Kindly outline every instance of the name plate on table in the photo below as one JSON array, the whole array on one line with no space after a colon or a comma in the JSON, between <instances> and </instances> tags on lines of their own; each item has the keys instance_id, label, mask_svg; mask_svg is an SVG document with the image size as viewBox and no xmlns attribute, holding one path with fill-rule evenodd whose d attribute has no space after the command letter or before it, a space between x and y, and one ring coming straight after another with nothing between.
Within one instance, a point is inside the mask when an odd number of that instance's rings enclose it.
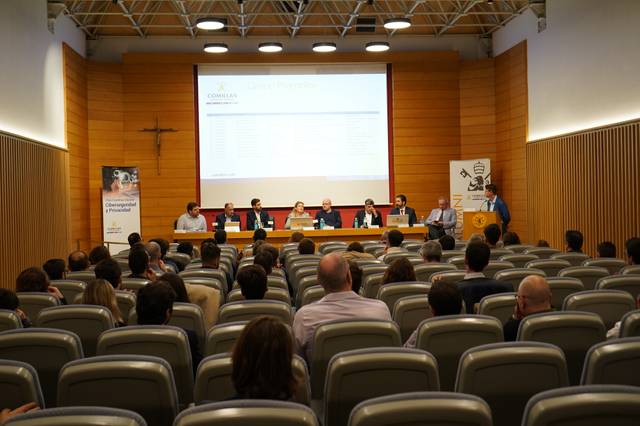
<instances>
[{"instance_id":1,"label":"name plate on table","mask_svg":"<svg viewBox=\"0 0 640 426\"><path fill-rule=\"evenodd\" d=\"M310 231L315 230L315 227L311 226L304 226L303 225L302 230L306 231Z\"/></svg>"},{"instance_id":2,"label":"name plate on table","mask_svg":"<svg viewBox=\"0 0 640 426\"><path fill-rule=\"evenodd\" d=\"M424 229L425 225L424 223L417 223L413 225L414 228L419 227L423 227Z\"/></svg>"},{"instance_id":3,"label":"name plate on table","mask_svg":"<svg viewBox=\"0 0 640 426\"><path fill-rule=\"evenodd\" d=\"M240 226L233 226L225 225L225 231L230 232L240 232Z\"/></svg>"},{"instance_id":4,"label":"name plate on table","mask_svg":"<svg viewBox=\"0 0 640 426\"><path fill-rule=\"evenodd\" d=\"M378 225L369 225L368 228L373 229L378 229L381 227Z\"/></svg>"},{"instance_id":5,"label":"name plate on table","mask_svg":"<svg viewBox=\"0 0 640 426\"><path fill-rule=\"evenodd\" d=\"M179 230L177 229L173 231L176 233L186 233L189 231L185 230Z\"/></svg>"},{"instance_id":6,"label":"name plate on table","mask_svg":"<svg viewBox=\"0 0 640 426\"><path fill-rule=\"evenodd\" d=\"M401 223L396 226L399 228L408 228L409 226L409 224L408 223L404 224L405 223Z\"/></svg>"},{"instance_id":7,"label":"name plate on table","mask_svg":"<svg viewBox=\"0 0 640 426\"><path fill-rule=\"evenodd\" d=\"M325 225L323 229L324 230L334 230L335 228L334 226L326 225Z\"/></svg>"}]
</instances>

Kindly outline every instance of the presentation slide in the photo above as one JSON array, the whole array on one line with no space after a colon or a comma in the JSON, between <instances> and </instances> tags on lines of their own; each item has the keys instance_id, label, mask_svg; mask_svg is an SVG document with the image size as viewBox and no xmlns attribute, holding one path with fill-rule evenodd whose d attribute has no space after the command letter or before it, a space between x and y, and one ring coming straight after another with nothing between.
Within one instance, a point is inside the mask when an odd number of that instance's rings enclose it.
<instances>
[{"instance_id":1,"label":"presentation slide","mask_svg":"<svg viewBox=\"0 0 640 426\"><path fill-rule=\"evenodd\" d=\"M360 205L369 197L381 204L389 202L389 155L387 109L387 77L385 64L359 65L318 65L198 66L198 83L200 197L202 208L220 208L229 200L239 207L250 207L251 198L261 198L263 206L281 207L292 206L298 199L308 205L320 205L323 198L331 198L334 205Z\"/></svg>"}]
</instances>

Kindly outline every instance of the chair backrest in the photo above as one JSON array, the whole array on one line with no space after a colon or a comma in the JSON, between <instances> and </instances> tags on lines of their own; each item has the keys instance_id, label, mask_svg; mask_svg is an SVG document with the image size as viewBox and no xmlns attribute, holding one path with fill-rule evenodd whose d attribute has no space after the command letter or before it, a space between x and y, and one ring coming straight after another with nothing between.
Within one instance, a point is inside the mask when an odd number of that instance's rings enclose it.
<instances>
[{"instance_id":1,"label":"chair backrest","mask_svg":"<svg viewBox=\"0 0 640 426\"><path fill-rule=\"evenodd\" d=\"M428 297L424 295L404 296L397 300L393 306L392 315L393 320L399 325L402 342L406 342L407 340L422 321L428 318L432 317L432 312L429 307L428 301Z\"/></svg>"},{"instance_id":2,"label":"chair backrest","mask_svg":"<svg viewBox=\"0 0 640 426\"><path fill-rule=\"evenodd\" d=\"M360 290L360 295L370 298L375 298L379 289L382 284L384 274L382 271L381 273L371 274L365 277L363 275L362 284Z\"/></svg>"},{"instance_id":3,"label":"chair backrest","mask_svg":"<svg viewBox=\"0 0 640 426\"><path fill-rule=\"evenodd\" d=\"M622 317L620 327L620 337L640 337L640 309L638 310L630 311Z\"/></svg>"},{"instance_id":4,"label":"chair backrest","mask_svg":"<svg viewBox=\"0 0 640 426\"><path fill-rule=\"evenodd\" d=\"M565 359L561 349L553 345L536 342L511 342L478 346L467 351L461 356L456 382L456 392L472 394L484 399L491 406L495 426L510 426L519 424L527 401L534 395L542 391L569 385Z\"/></svg>"},{"instance_id":5,"label":"chair backrest","mask_svg":"<svg viewBox=\"0 0 640 426\"><path fill-rule=\"evenodd\" d=\"M301 278L297 285L295 292L295 296L296 296L295 300L296 306L301 306L302 301L302 297L304 293L308 288L313 287L318 285L318 279L317 274L308 275Z\"/></svg>"},{"instance_id":6,"label":"chair backrest","mask_svg":"<svg viewBox=\"0 0 640 426\"><path fill-rule=\"evenodd\" d=\"M363 265L361 266L362 272L362 277L363 283L369 275L384 273L388 269L389 265L380 262L380 263L371 264Z\"/></svg>"},{"instance_id":7,"label":"chair backrest","mask_svg":"<svg viewBox=\"0 0 640 426\"><path fill-rule=\"evenodd\" d=\"M209 329L207 334L204 355L207 356L231 352L236 341L244 329L248 321L239 321L222 324L218 324Z\"/></svg>"},{"instance_id":8,"label":"chair backrest","mask_svg":"<svg viewBox=\"0 0 640 426\"><path fill-rule=\"evenodd\" d=\"M198 340L199 348L204 348L206 333L206 328L204 318L204 314L200 306L190 303L181 303L177 302L173 304L173 309L171 317L167 325L169 325L192 331L196 336Z\"/></svg>"},{"instance_id":9,"label":"chair backrest","mask_svg":"<svg viewBox=\"0 0 640 426\"><path fill-rule=\"evenodd\" d=\"M44 407L44 400L41 389L37 372L31 365L24 362L16 361L12 360L0 359L0 401L3 407L14 409L30 402L36 402L40 407Z\"/></svg>"},{"instance_id":10,"label":"chair backrest","mask_svg":"<svg viewBox=\"0 0 640 426\"><path fill-rule=\"evenodd\" d=\"M558 276L559 273L562 269L570 267L571 265L568 261L564 260L554 259L556 260L548 259L540 259L527 262L525 265L526 268L535 268L541 270L543 270L548 277Z\"/></svg>"},{"instance_id":11,"label":"chair backrest","mask_svg":"<svg viewBox=\"0 0 640 426\"><path fill-rule=\"evenodd\" d=\"M175 421L174 426L206 426L214 424L218 426L244 426L249 425L272 426L318 426L318 422L313 410L298 403L270 400L235 400L222 402L206 404L191 408L180 413Z\"/></svg>"},{"instance_id":12,"label":"chair backrest","mask_svg":"<svg viewBox=\"0 0 640 426\"><path fill-rule=\"evenodd\" d=\"M402 344L398 325L392 321L378 320L367 320L354 319L350 320L335 320L320 324L316 329L313 338L313 349L310 362L312 393L314 399L319 399L323 397L327 366L332 357L338 353L349 350L376 347L398 347Z\"/></svg>"},{"instance_id":13,"label":"chair backrest","mask_svg":"<svg viewBox=\"0 0 640 426\"><path fill-rule=\"evenodd\" d=\"M178 400L171 366L161 358L153 356L127 355L113 355L88 358L70 362L61 369L58 387L58 406L101 406L128 409L141 415L149 425L170 426L178 410Z\"/></svg>"},{"instance_id":14,"label":"chair backrest","mask_svg":"<svg viewBox=\"0 0 640 426\"><path fill-rule=\"evenodd\" d=\"M176 263L179 267L179 268L183 269L190 263L192 259L191 258L188 254L171 251L170 251L165 255L166 259L170 260Z\"/></svg>"},{"instance_id":15,"label":"chair backrest","mask_svg":"<svg viewBox=\"0 0 640 426\"><path fill-rule=\"evenodd\" d=\"M425 320L418 326L416 348L424 350L432 354L436 357L438 364L441 389L447 391L453 391L460 357L470 348L485 344L503 342L503 336L502 325L497 318L480 315L453 315L449 316L436 317Z\"/></svg>"},{"instance_id":16,"label":"chair backrest","mask_svg":"<svg viewBox=\"0 0 640 426\"><path fill-rule=\"evenodd\" d=\"M609 276L609 271L605 268L593 266L573 266L559 270L558 277L569 277L578 278L583 284L585 290L593 290L597 281L601 278Z\"/></svg>"},{"instance_id":17,"label":"chair backrest","mask_svg":"<svg viewBox=\"0 0 640 426\"><path fill-rule=\"evenodd\" d=\"M402 247L413 253L418 253L421 248L423 244L423 242L415 240L406 240L401 244L401 248Z\"/></svg>"},{"instance_id":18,"label":"chair backrest","mask_svg":"<svg viewBox=\"0 0 640 426\"><path fill-rule=\"evenodd\" d=\"M212 288L218 291L221 296L219 301L224 302L224 297L227 292L228 287L224 284L224 280L220 279L220 277L215 278L209 277L186 277L184 279L184 283L194 285L200 285Z\"/></svg>"},{"instance_id":19,"label":"chair backrest","mask_svg":"<svg viewBox=\"0 0 640 426\"><path fill-rule=\"evenodd\" d=\"M503 293L485 296L481 300L478 306L478 314L494 317L500 320L503 325L509 320L513 314L516 303L516 292L512 293Z\"/></svg>"},{"instance_id":20,"label":"chair backrest","mask_svg":"<svg viewBox=\"0 0 640 426\"><path fill-rule=\"evenodd\" d=\"M454 265L446 263L422 263L413 267L416 275L416 280L428 282L432 274L437 272L446 271L456 271L457 269Z\"/></svg>"},{"instance_id":21,"label":"chair backrest","mask_svg":"<svg viewBox=\"0 0 640 426\"><path fill-rule=\"evenodd\" d=\"M386 247L383 243L379 243L375 242L377 243L373 243L365 245L364 244L364 249L365 253L373 254L377 251Z\"/></svg>"},{"instance_id":22,"label":"chair backrest","mask_svg":"<svg viewBox=\"0 0 640 426\"><path fill-rule=\"evenodd\" d=\"M143 418L134 411L111 408L93 406L95 407L70 407L45 409L27 413L9 419L4 425L21 426L95 426L99 425L120 426L148 426Z\"/></svg>"},{"instance_id":23,"label":"chair backrest","mask_svg":"<svg viewBox=\"0 0 640 426\"><path fill-rule=\"evenodd\" d=\"M640 275L640 265L628 265L620 269L619 273L625 275L631 274L634 275Z\"/></svg>"},{"instance_id":24,"label":"chair backrest","mask_svg":"<svg viewBox=\"0 0 640 426\"><path fill-rule=\"evenodd\" d=\"M391 313L397 300L403 297L417 295L427 295L431 289L431 284L427 282L412 281L410 282L398 282L381 285L379 288L376 298L384 302L387 306Z\"/></svg>"},{"instance_id":25,"label":"chair backrest","mask_svg":"<svg viewBox=\"0 0 640 426\"><path fill-rule=\"evenodd\" d=\"M130 292L126 291L116 290L116 296L118 307L122 316L124 322L128 323L130 311L135 308L136 304L136 295Z\"/></svg>"},{"instance_id":26,"label":"chair backrest","mask_svg":"<svg viewBox=\"0 0 640 426\"><path fill-rule=\"evenodd\" d=\"M420 257L415 253L407 251L405 250L407 249L401 249L406 251L395 252L389 253L384 255L384 258L382 259L384 263L389 264L393 263L395 260L403 258Z\"/></svg>"},{"instance_id":27,"label":"chair backrest","mask_svg":"<svg viewBox=\"0 0 640 426\"><path fill-rule=\"evenodd\" d=\"M447 271L437 272L432 274L429 281L433 282L434 278L436 277L443 282L449 283L453 283L455 284L463 280L467 272L460 270L455 271L451 270L452 271Z\"/></svg>"},{"instance_id":28,"label":"chair backrest","mask_svg":"<svg viewBox=\"0 0 640 426\"><path fill-rule=\"evenodd\" d=\"M83 281L79 280L62 279L60 280L52 280L50 284L59 289L65 298L69 303L73 301L78 294L82 294L85 290L87 284Z\"/></svg>"},{"instance_id":29,"label":"chair backrest","mask_svg":"<svg viewBox=\"0 0 640 426\"><path fill-rule=\"evenodd\" d=\"M537 256L541 259L549 259L552 255L561 253L561 251L559 250L547 247L534 247L525 249L522 253L525 254L532 254Z\"/></svg>"},{"instance_id":30,"label":"chair backrest","mask_svg":"<svg viewBox=\"0 0 640 426\"><path fill-rule=\"evenodd\" d=\"M32 322L35 322L39 314L43 309L51 307L59 306L59 301L49 293L45 292L18 292L16 294L20 303L20 308Z\"/></svg>"},{"instance_id":31,"label":"chair backrest","mask_svg":"<svg viewBox=\"0 0 640 426\"><path fill-rule=\"evenodd\" d=\"M493 278L497 272L502 271L508 269L512 269L516 267L511 262L495 260L497 261L492 260L482 271L484 275L488 278Z\"/></svg>"},{"instance_id":32,"label":"chair backrest","mask_svg":"<svg viewBox=\"0 0 640 426\"><path fill-rule=\"evenodd\" d=\"M563 350L567 364L570 385L575 385L579 384L585 356L590 347L597 343L604 341L606 337L606 332L604 324L598 315L590 312L565 311L534 314L526 317L521 321L518 331L517 341L535 341L553 344Z\"/></svg>"},{"instance_id":33,"label":"chair backrest","mask_svg":"<svg viewBox=\"0 0 640 426\"><path fill-rule=\"evenodd\" d=\"M289 304L283 302L272 300L247 300L249 301L234 302L228 303L222 306L219 312L219 323L225 323L239 321L246 321L262 315L274 316L282 320L286 324L291 324L293 315Z\"/></svg>"},{"instance_id":34,"label":"chair backrest","mask_svg":"<svg viewBox=\"0 0 640 426\"><path fill-rule=\"evenodd\" d=\"M288 290L276 287L268 288L264 296L264 300L273 300L291 304L291 299ZM227 302L231 302L244 301L245 299L241 292L240 288L232 290L227 297Z\"/></svg>"},{"instance_id":35,"label":"chair backrest","mask_svg":"<svg viewBox=\"0 0 640 426\"><path fill-rule=\"evenodd\" d=\"M607 329L612 328L615 323L621 319L624 314L635 309L635 301L629 293L617 290L589 290L572 294L565 299L562 310L581 311L593 312L599 315L602 319Z\"/></svg>"},{"instance_id":36,"label":"chair backrest","mask_svg":"<svg viewBox=\"0 0 640 426\"><path fill-rule=\"evenodd\" d=\"M511 268L497 271L493 278L496 280L506 283L511 284L513 289L516 293L522 280L526 277L530 275L534 275L543 277L547 277L546 276L545 272L539 269L533 268Z\"/></svg>"},{"instance_id":37,"label":"chair backrest","mask_svg":"<svg viewBox=\"0 0 640 426\"><path fill-rule=\"evenodd\" d=\"M300 307L313 303L323 298L326 293L323 287L319 285L318 285L307 288L304 292L301 299Z\"/></svg>"},{"instance_id":38,"label":"chair backrest","mask_svg":"<svg viewBox=\"0 0 640 426\"><path fill-rule=\"evenodd\" d=\"M342 352L332 358L327 368L326 391L324 398L324 425L346 426L352 409L359 403L372 398L404 392L418 392L439 391L439 384L437 366L437 362L431 354L417 349L395 348L372 348Z\"/></svg>"},{"instance_id":39,"label":"chair backrest","mask_svg":"<svg viewBox=\"0 0 640 426\"><path fill-rule=\"evenodd\" d=\"M78 336L70 331L38 328L28 328L0 333L0 359L4 359L25 362L34 367L38 375L47 407L52 407L56 405L57 384L60 369L68 362L83 358L82 345Z\"/></svg>"},{"instance_id":40,"label":"chair backrest","mask_svg":"<svg viewBox=\"0 0 640 426\"><path fill-rule=\"evenodd\" d=\"M145 286L152 281L146 279L140 278L130 278L122 277L121 289L126 290L130 290L136 292L141 288Z\"/></svg>"},{"instance_id":41,"label":"chair backrest","mask_svg":"<svg viewBox=\"0 0 640 426\"><path fill-rule=\"evenodd\" d=\"M313 258L311 259L305 259L292 262L287 268L287 273L289 281L293 289L296 290L298 286L298 282L297 279L309 275L313 275L314 267L317 275L317 269L319 262L319 258ZM306 268L305 272L299 276L298 271L304 268Z\"/></svg>"},{"instance_id":42,"label":"chair backrest","mask_svg":"<svg viewBox=\"0 0 640 426\"><path fill-rule=\"evenodd\" d=\"M570 252L568 253L561 253L555 254L550 257L551 260L565 260L569 262L573 266L581 266L584 261L591 259L589 255L582 253Z\"/></svg>"},{"instance_id":43,"label":"chair backrest","mask_svg":"<svg viewBox=\"0 0 640 426\"><path fill-rule=\"evenodd\" d=\"M316 263L315 265L305 266L296 269L294 275L295 277L293 281L295 283L294 288L298 288L301 279L308 276L317 276L318 272L318 266Z\"/></svg>"},{"instance_id":44,"label":"chair backrest","mask_svg":"<svg viewBox=\"0 0 640 426\"><path fill-rule=\"evenodd\" d=\"M454 257L463 256L465 255L465 251L461 249L460 250L456 249L457 250L444 250L442 251L441 260L443 262L447 262L450 258Z\"/></svg>"},{"instance_id":45,"label":"chair backrest","mask_svg":"<svg viewBox=\"0 0 640 426\"><path fill-rule=\"evenodd\" d=\"M222 285L223 292L227 287L233 283L227 283L227 278L225 272L220 269L204 268L202 269L187 270L180 272L180 276L186 281L187 278L208 278L217 279Z\"/></svg>"},{"instance_id":46,"label":"chair backrest","mask_svg":"<svg viewBox=\"0 0 640 426\"><path fill-rule=\"evenodd\" d=\"M450 264L454 265L459 270L464 270L465 268L465 256L464 255L460 256L451 257L447 259L447 263Z\"/></svg>"},{"instance_id":47,"label":"chair backrest","mask_svg":"<svg viewBox=\"0 0 640 426\"><path fill-rule=\"evenodd\" d=\"M529 249L534 248L533 246L524 244L515 244L511 245L508 245L504 247L506 248L517 254L522 254L525 250Z\"/></svg>"},{"instance_id":48,"label":"chair backrest","mask_svg":"<svg viewBox=\"0 0 640 426\"><path fill-rule=\"evenodd\" d=\"M607 269L611 275L617 274L621 269L627 265L627 263L621 259L609 258L599 258L595 259L591 259L583 261L583 266L596 266L603 267Z\"/></svg>"},{"instance_id":49,"label":"chair backrest","mask_svg":"<svg viewBox=\"0 0 640 426\"><path fill-rule=\"evenodd\" d=\"M323 255L332 252L330 251L341 250L346 250L347 246L348 246L346 242L340 241L328 241L320 244L319 244L318 248L318 252Z\"/></svg>"},{"instance_id":50,"label":"chair backrest","mask_svg":"<svg viewBox=\"0 0 640 426\"><path fill-rule=\"evenodd\" d=\"M192 360L188 337L184 330L173 326L163 326L146 325L144 326L132 326L106 331L99 338L96 352L98 356L107 355L143 355L156 356L165 360L172 367L180 404L185 406L193 401L193 390L194 380Z\"/></svg>"},{"instance_id":51,"label":"chair backrest","mask_svg":"<svg viewBox=\"0 0 640 426\"><path fill-rule=\"evenodd\" d=\"M533 260L539 260L538 256L534 255L530 255L518 253L512 254L501 256L498 260L511 262L517 268L524 268L526 263Z\"/></svg>"},{"instance_id":52,"label":"chair backrest","mask_svg":"<svg viewBox=\"0 0 640 426\"><path fill-rule=\"evenodd\" d=\"M613 385L593 385L589 386L578 386L551 390L540 393L531 398L527 404L523 415L522 426L599 426L604 424L627 425L635 425L640 415L640 390L636 387Z\"/></svg>"},{"instance_id":53,"label":"chair backrest","mask_svg":"<svg viewBox=\"0 0 640 426\"><path fill-rule=\"evenodd\" d=\"M504 248L492 248L490 251L490 260L495 261L493 260L498 260L503 256L515 254L512 250Z\"/></svg>"},{"instance_id":54,"label":"chair backrest","mask_svg":"<svg viewBox=\"0 0 640 426\"><path fill-rule=\"evenodd\" d=\"M231 399L237 394L232 380L233 362L231 354L218 354L206 357L201 363L196 374L196 380L194 390L194 395L196 403L200 403L204 401L223 401ZM309 377L306 364L302 358L295 354L292 360L292 368L294 376L298 379L299 387L293 398L298 402L309 406L311 401Z\"/></svg>"},{"instance_id":55,"label":"chair backrest","mask_svg":"<svg viewBox=\"0 0 640 426\"><path fill-rule=\"evenodd\" d=\"M584 286L581 280L577 278L567 277L549 277L546 279L551 291L551 304L554 309L559 310L561 309L565 298L571 294L584 291Z\"/></svg>"},{"instance_id":56,"label":"chair backrest","mask_svg":"<svg viewBox=\"0 0 640 426\"><path fill-rule=\"evenodd\" d=\"M16 312L12 310L4 309L0 309L0 332L8 330L18 329L22 328L22 322L20 318Z\"/></svg>"},{"instance_id":57,"label":"chair backrest","mask_svg":"<svg viewBox=\"0 0 640 426\"><path fill-rule=\"evenodd\" d=\"M288 287L286 279L282 276L278 275L268 275L267 278L267 284L269 288L278 288L283 289L288 291Z\"/></svg>"},{"instance_id":58,"label":"chair backrest","mask_svg":"<svg viewBox=\"0 0 640 426\"><path fill-rule=\"evenodd\" d=\"M614 289L629 292L636 300L640 294L640 275L617 275L602 278L597 281L595 288L598 289Z\"/></svg>"},{"instance_id":59,"label":"chair backrest","mask_svg":"<svg viewBox=\"0 0 640 426\"><path fill-rule=\"evenodd\" d=\"M589 350L584 361L581 384L585 385L600 384L614 384L621 385L640 386L640 346L640 337L630 337L628 338L613 339L593 345Z\"/></svg>"},{"instance_id":60,"label":"chair backrest","mask_svg":"<svg viewBox=\"0 0 640 426\"><path fill-rule=\"evenodd\" d=\"M472 395L457 394L452 392L410 392L369 399L360 403L352 410L349 420L348 426L381 426L399 424L404 424L430 426L492 426L492 417L490 407L481 399Z\"/></svg>"},{"instance_id":61,"label":"chair backrest","mask_svg":"<svg viewBox=\"0 0 640 426\"><path fill-rule=\"evenodd\" d=\"M111 312L106 307L91 305L69 305L67 306L59 306L45 309L41 311L36 322L38 327L50 328L66 330L70 331L78 335L82 343L85 356L89 357L95 355L96 351L96 346L98 338L102 332L114 328L114 320Z\"/></svg>"},{"instance_id":62,"label":"chair backrest","mask_svg":"<svg viewBox=\"0 0 640 426\"><path fill-rule=\"evenodd\" d=\"M91 281L96 279L95 272L91 270L87 270L85 271L73 271L67 272L66 277L67 281L68 280L82 281L88 284Z\"/></svg>"}]
</instances>

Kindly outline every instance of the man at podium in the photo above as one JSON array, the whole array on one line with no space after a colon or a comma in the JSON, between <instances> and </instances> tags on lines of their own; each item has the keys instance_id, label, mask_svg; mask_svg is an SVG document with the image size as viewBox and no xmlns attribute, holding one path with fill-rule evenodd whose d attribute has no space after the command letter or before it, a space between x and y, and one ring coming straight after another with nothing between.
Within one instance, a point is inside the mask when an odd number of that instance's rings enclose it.
<instances>
[{"instance_id":1,"label":"man at podium","mask_svg":"<svg viewBox=\"0 0 640 426\"><path fill-rule=\"evenodd\" d=\"M502 223L502 233L504 234L507 230L508 225L510 221L510 214L508 208L506 204L501 198L497 196L497 186L494 184L487 184L485 187L485 196L487 199L486 203L487 205L487 212L496 211Z\"/></svg>"},{"instance_id":2,"label":"man at podium","mask_svg":"<svg viewBox=\"0 0 640 426\"><path fill-rule=\"evenodd\" d=\"M426 224L429 229L429 239L438 239L445 235L455 236L455 231L457 219L456 212L454 209L450 208L448 200L444 197L440 197L438 201L439 208L432 210L426 221Z\"/></svg>"}]
</instances>

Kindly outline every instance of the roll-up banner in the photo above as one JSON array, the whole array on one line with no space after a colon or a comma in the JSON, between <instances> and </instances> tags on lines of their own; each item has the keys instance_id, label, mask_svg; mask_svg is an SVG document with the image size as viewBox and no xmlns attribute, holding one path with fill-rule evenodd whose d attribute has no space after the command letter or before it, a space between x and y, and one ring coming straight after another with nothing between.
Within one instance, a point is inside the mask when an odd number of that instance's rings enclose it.
<instances>
[{"instance_id":1,"label":"roll-up banner","mask_svg":"<svg viewBox=\"0 0 640 426\"><path fill-rule=\"evenodd\" d=\"M108 246L111 254L115 254L129 247L127 236L134 232L140 233L140 185L138 168L125 166L102 166L102 212L103 240Z\"/></svg>"},{"instance_id":2,"label":"roll-up banner","mask_svg":"<svg viewBox=\"0 0 640 426\"><path fill-rule=\"evenodd\" d=\"M462 235L463 223L463 211L479 210L481 206L485 202L484 189L485 185L491 183L491 170L490 159L483 159L457 161L450 161L450 185L451 207L455 209L457 215L456 234L456 238L460 239Z\"/></svg>"}]
</instances>

